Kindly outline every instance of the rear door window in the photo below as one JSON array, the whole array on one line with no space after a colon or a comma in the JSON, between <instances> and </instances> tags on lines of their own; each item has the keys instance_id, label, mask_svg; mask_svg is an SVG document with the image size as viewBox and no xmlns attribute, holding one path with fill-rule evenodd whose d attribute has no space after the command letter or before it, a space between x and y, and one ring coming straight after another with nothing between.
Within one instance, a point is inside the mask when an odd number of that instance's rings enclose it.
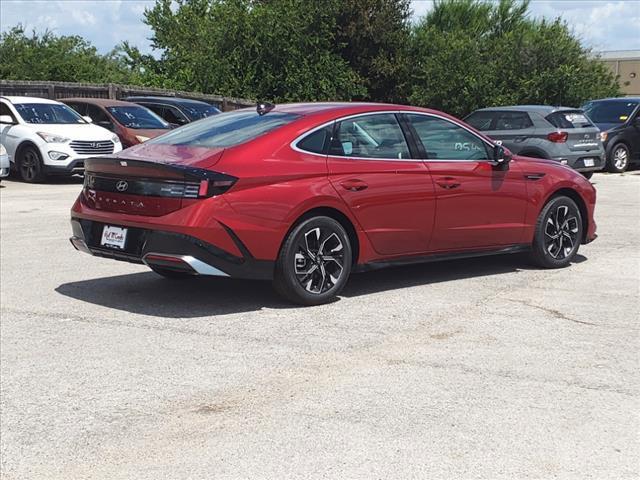
<instances>
[{"instance_id":1,"label":"rear door window","mask_svg":"<svg viewBox=\"0 0 640 480\"><path fill-rule=\"evenodd\" d=\"M465 118L464 121L468 124L480 131L484 131L493 130L494 121L497 115L497 112L487 111L476 111Z\"/></svg>"},{"instance_id":2,"label":"rear door window","mask_svg":"<svg viewBox=\"0 0 640 480\"><path fill-rule=\"evenodd\" d=\"M402 160L411 158L409 148L395 114L387 114L365 115L341 121L336 128L335 136L331 143L330 154L336 156L378 159L394 159Z\"/></svg>"},{"instance_id":3,"label":"rear door window","mask_svg":"<svg viewBox=\"0 0 640 480\"><path fill-rule=\"evenodd\" d=\"M562 129L585 128L592 127L593 125L586 115L581 111L562 111L558 112L555 112L545 117L553 126Z\"/></svg>"},{"instance_id":4,"label":"rear door window","mask_svg":"<svg viewBox=\"0 0 640 480\"><path fill-rule=\"evenodd\" d=\"M526 112L515 112L511 111L507 112L498 112L493 130L520 130L533 127L533 124L529 116Z\"/></svg>"}]
</instances>

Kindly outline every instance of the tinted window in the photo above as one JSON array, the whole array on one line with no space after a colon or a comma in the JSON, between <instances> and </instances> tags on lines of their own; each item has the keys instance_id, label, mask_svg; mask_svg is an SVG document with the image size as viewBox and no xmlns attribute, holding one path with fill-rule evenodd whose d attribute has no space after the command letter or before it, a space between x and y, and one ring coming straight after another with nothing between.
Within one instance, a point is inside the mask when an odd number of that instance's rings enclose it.
<instances>
[{"instance_id":1,"label":"tinted window","mask_svg":"<svg viewBox=\"0 0 640 480\"><path fill-rule=\"evenodd\" d=\"M497 114L496 112L484 111L476 111L463 120L470 125L478 130L482 131L491 130L492 128L492 123L495 118Z\"/></svg>"},{"instance_id":2,"label":"tinted window","mask_svg":"<svg viewBox=\"0 0 640 480\"><path fill-rule=\"evenodd\" d=\"M496 130L519 130L533 127L533 124L530 119L529 115L525 112L505 112L498 112L495 121L495 126L491 129Z\"/></svg>"},{"instance_id":3,"label":"tinted window","mask_svg":"<svg viewBox=\"0 0 640 480\"><path fill-rule=\"evenodd\" d=\"M14 106L25 122L33 124L71 124L86 123L77 112L65 105L59 104L51 104L25 103L23 104L14 104Z\"/></svg>"},{"instance_id":4,"label":"tinted window","mask_svg":"<svg viewBox=\"0 0 640 480\"><path fill-rule=\"evenodd\" d=\"M82 115L86 115L86 104L75 103L71 103L65 102L66 105L75 110L78 114Z\"/></svg>"},{"instance_id":5,"label":"tinted window","mask_svg":"<svg viewBox=\"0 0 640 480\"><path fill-rule=\"evenodd\" d=\"M177 108L170 106L163 106L163 118L170 123L182 125L188 123L189 121Z\"/></svg>"},{"instance_id":6,"label":"tinted window","mask_svg":"<svg viewBox=\"0 0 640 480\"><path fill-rule=\"evenodd\" d=\"M406 159L411 158L409 149L400 126L394 114L381 114L362 116L342 121L338 125L335 136L331 144L330 153L339 156L369 158L396 159Z\"/></svg>"},{"instance_id":7,"label":"tinted window","mask_svg":"<svg viewBox=\"0 0 640 480\"><path fill-rule=\"evenodd\" d=\"M165 115L164 114L164 110L162 106L158 105L150 104L146 104L142 103L141 105L149 109L155 113L162 118L166 119Z\"/></svg>"},{"instance_id":8,"label":"tinted window","mask_svg":"<svg viewBox=\"0 0 640 480\"><path fill-rule=\"evenodd\" d=\"M429 159L460 160L490 160L487 149L487 144L481 139L467 130L449 121L435 117L423 115L408 115L409 118L426 150Z\"/></svg>"},{"instance_id":9,"label":"tinted window","mask_svg":"<svg viewBox=\"0 0 640 480\"><path fill-rule=\"evenodd\" d=\"M0 103L0 115L9 115L15 123L15 120L16 122L15 116L11 111L7 105L1 102Z\"/></svg>"},{"instance_id":10,"label":"tinted window","mask_svg":"<svg viewBox=\"0 0 640 480\"><path fill-rule=\"evenodd\" d=\"M587 116L595 123L624 123L630 117L638 102L632 101L612 101L608 102L592 102L585 105L583 109Z\"/></svg>"},{"instance_id":11,"label":"tinted window","mask_svg":"<svg viewBox=\"0 0 640 480\"><path fill-rule=\"evenodd\" d=\"M185 145L203 147L228 147L243 143L293 121L300 116L288 113L272 112L261 116L254 110L241 110L234 112L230 112L217 115L186 125L147 142L153 144Z\"/></svg>"},{"instance_id":12,"label":"tinted window","mask_svg":"<svg viewBox=\"0 0 640 480\"><path fill-rule=\"evenodd\" d=\"M112 123L106 113L99 107L95 105L87 104L87 115L92 119L95 124L104 124L104 125Z\"/></svg>"},{"instance_id":13,"label":"tinted window","mask_svg":"<svg viewBox=\"0 0 640 480\"><path fill-rule=\"evenodd\" d=\"M197 103L187 103L182 106L183 111L189 116L192 121L208 117L209 116L221 113L219 109L210 105Z\"/></svg>"},{"instance_id":14,"label":"tinted window","mask_svg":"<svg viewBox=\"0 0 640 480\"><path fill-rule=\"evenodd\" d=\"M118 106L106 108L109 112L119 123L127 128L136 129L165 129L169 128L169 124L150 110L140 106Z\"/></svg>"},{"instance_id":15,"label":"tinted window","mask_svg":"<svg viewBox=\"0 0 640 480\"><path fill-rule=\"evenodd\" d=\"M579 111L565 111L561 112L555 112L545 117L551 124L558 128L566 129L591 127L593 126L583 112Z\"/></svg>"},{"instance_id":16,"label":"tinted window","mask_svg":"<svg viewBox=\"0 0 640 480\"><path fill-rule=\"evenodd\" d=\"M331 137L333 126L333 124L318 130L308 135L297 143L297 147L302 150L314 153L323 154L326 152L326 148Z\"/></svg>"}]
</instances>

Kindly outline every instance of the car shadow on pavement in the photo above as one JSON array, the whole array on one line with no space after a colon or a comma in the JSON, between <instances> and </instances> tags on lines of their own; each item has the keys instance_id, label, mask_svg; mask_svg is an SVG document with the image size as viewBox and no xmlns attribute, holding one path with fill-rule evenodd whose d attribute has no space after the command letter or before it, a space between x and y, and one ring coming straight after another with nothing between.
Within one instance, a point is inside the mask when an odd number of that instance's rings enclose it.
<instances>
[{"instance_id":1,"label":"car shadow on pavement","mask_svg":"<svg viewBox=\"0 0 640 480\"><path fill-rule=\"evenodd\" d=\"M197 277L180 280L168 280L150 272L139 273L72 282L61 285L55 290L62 295L93 304L138 314L171 318L193 318L254 311L264 308L300 308L281 299L274 291L269 282ZM416 286L513 272L532 268L523 255L504 255L391 268L353 275L341 296L348 298ZM575 260L576 264L587 259L579 254Z\"/></svg>"}]
</instances>

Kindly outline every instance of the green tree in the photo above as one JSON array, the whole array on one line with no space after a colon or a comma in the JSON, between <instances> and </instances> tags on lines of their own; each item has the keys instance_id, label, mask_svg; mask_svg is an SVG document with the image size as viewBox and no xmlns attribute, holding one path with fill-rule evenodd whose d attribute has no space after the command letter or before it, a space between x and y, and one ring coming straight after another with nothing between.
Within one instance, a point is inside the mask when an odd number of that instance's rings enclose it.
<instances>
[{"instance_id":1,"label":"green tree","mask_svg":"<svg viewBox=\"0 0 640 480\"><path fill-rule=\"evenodd\" d=\"M131 73L123 56L116 50L106 55L101 55L90 43L78 36L57 36L48 30L40 35L35 32L28 36L22 26L17 26L0 35L0 79L35 80L47 80L81 82L125 82L131 79Z\"/></svg>"},{"instance_id":2,"label":"green tree","mask_svg":"<svg viewBox=\"0 0 640 480\"><path fill-rule=\"evenodd\" d=\"M481 107L525 103L563 105L575 106L590 98L619 95L619 88L615 78L601 62L591 56L562 20L547 21L531 19L528 15L528 1L502 0L496 3L485 0L438 0L432 9L414 28L411 49L412 67L409 99L411 103L433 107L461 116Z\"/></svg>"}]
</instances>

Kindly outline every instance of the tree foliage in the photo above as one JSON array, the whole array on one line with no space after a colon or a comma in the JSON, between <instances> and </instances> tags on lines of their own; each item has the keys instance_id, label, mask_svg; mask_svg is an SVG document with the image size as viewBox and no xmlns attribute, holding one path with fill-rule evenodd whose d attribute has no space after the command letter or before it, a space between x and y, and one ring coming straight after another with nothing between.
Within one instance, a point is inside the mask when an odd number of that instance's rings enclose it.
<instances>
[{"instance_id":1,"label":"tree foliage","mask_svg":"<svg viewBox=\"0 0 640 480\"><path fill-rule=\"evenodd\" d=\"M592 57L562 20L538 20L528 17L529 0L436 0L434 8L415 24L411 24L410 0L158 0L145 11L144 21L151 29L156 56L141 53L136 47L124 42L107 55L100 55L90 43L77 36L57 36L49 32L27 35L20 26L0 35L0 78L13 79L121 82L281 102L285 101L362 99L424 105L463 115L479 107L522 103L578 105L587 99L620 94L616 80L603 63Z\"/></svg>"},{"instance_id":2,"label":"tree foliage","mask_svg":"<svg viewBox=\"0 0 640 480\"><path fill-rule=\"evenodd\" d=\"M131 73L123 57L115 50L106 55L101 55L89 42L78 36L58 36L47 30L40 35L34 32L27 36L23 27L19 25L0 35L0 78L22 80L47 80L81 82L128 82L131 78Z\"/></svg>"},{"instance_id":3,"label":"tree foliage","mask_svg":"<svg viewBox=\"0 0 640 480\"><path fill-rule=\"evenodd\" d=\"M619 88L614 77L602 63L590 55L561 19L551 21L530 19L527 15L528 1L502 0L498 3L480 0L438 0L432 9L414 29L410 56L412 60L411 89L408 100L412 103L441 109L456 115L463 115L481 107L516 104L580 105L584 100L619 94Z\"/></svg>"}]
</instances>

